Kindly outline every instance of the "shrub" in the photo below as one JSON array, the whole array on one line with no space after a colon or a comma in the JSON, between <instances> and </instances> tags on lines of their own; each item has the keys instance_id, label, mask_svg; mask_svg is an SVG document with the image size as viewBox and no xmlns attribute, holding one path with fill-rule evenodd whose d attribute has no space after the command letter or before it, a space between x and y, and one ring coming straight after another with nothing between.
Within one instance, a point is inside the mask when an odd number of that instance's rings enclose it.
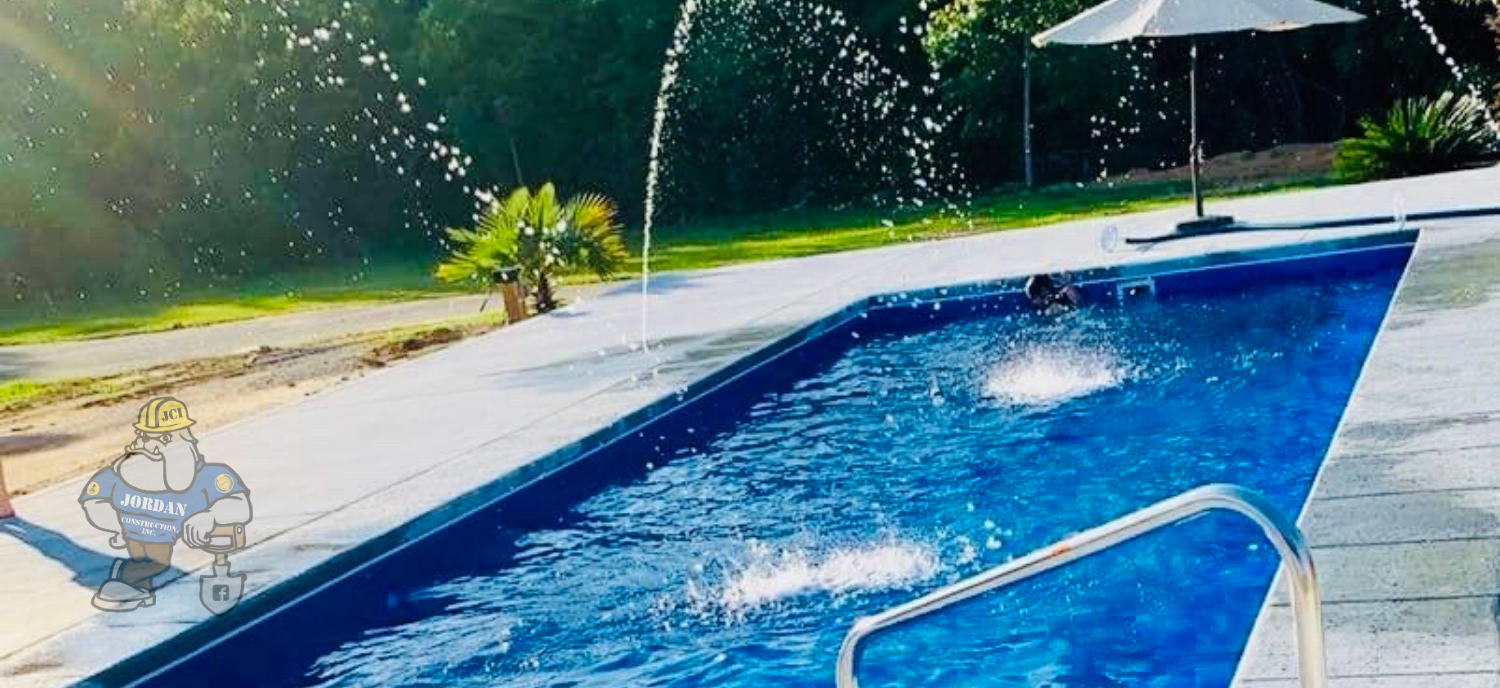
<instances>
[{"instance_id":1,"label":"shrub","mask_svg":"<svg viewBox=\"0 0 1500 688\"><path fill-rule=\"evenodd\" d=\"M1446 92L1435 99L1417 98L1400 100L1392 106L1383 119L1366 117L1359 120L1363 136L1343 141L1335 160L1335 171L1341 178L1357 181L1428 174L1458 169L1488 159L1495 152L1496 134L1488 126L1483 102L1476 98Z\"/></svg>"},{"instance_id":2,"label":"shrub","mask_svg":"<svg viewBox=\"0 0 1500 688\"><path fill-rule=\"evenodd\" d=\"M566 204L559 204L553 184L546 184L534 194L526 187L517 188L507 199L493 201L474 229L450 229L447 234L454 245L453 253L438 265L436 276L441 280L451 282L473 281L487 286L496 269L513 266L520 269L520 277L534 297L536 310L547 313L558 306L552 284L559 274L587 271L607 280L628 258L614 205L604 197L590 194L572 197Z\"/></svg>"}]
</instances>

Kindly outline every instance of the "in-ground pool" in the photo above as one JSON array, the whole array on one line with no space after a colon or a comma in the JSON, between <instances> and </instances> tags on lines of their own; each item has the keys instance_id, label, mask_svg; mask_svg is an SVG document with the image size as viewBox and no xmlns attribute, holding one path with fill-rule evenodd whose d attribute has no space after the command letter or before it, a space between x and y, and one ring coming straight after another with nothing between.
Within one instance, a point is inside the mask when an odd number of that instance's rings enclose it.
<instances>
[{"instance_id":1,"label":"in-ground pool","mask_svg":"<svg viewBox=\"0 0 1500 688\"><path fill-rule=\"evenodd\" d=\"M237 686L832 686L836 647L853 620L1205 482L1234 482L1257 490L1292 515L1304 501L1410 252L1409 238L1272 261L1203 260L1153 268L1155 295L1117 300L1118 275L1087 288L1095 307L1048 319L1024 312L1013 285L876 300L817 329L818 333L651 423L581 456L557 472L260 621L220 646L152 676L151 684ZM866 686L1227 686L1278 560L1252 525L1211 514L897 630L870 645L861 675Z\"/></svg>"}]
</instances>

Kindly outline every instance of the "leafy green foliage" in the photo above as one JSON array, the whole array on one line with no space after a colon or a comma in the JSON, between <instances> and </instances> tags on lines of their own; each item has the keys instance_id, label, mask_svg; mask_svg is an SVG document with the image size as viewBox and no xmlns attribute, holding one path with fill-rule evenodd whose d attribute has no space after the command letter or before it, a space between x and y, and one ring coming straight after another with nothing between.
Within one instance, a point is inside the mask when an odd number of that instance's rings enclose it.
<instances>
[{"instance_id":1,"label":"leafy green foliage","mask_svg":"<svg viewBox=\"0 0 1500 688\"><path fill-rule=\"evenodd\" d=\"M391 255L437 258L443 227L469 224L475 190L551 179L565 188L593 188L620 203L622 222L639 226L655 94L681 0L129 0L8 0L0 3L0 91L8 95L0 110L0 303L62 311L112 295L147 308L177 302L198 292L231 293L268 275L377 263ZM1092 4L1096 0L932 0L929 18L916 0L704 0L668 121L658 238L666 239L713 218L843 209L889 216L916 157L959 170L980 195L1019 179L1022 65L1025 37ZM1449 81L1448 57L1482 83L1500 73L1493 36L1479 28L1488 4L1425 3L1422 10L1448 44L1440 56L1400 4L1386 0L1331 0L1370 17L1358 25L1269 35L1216 37L1203 42L1204 139L1209 154L1350 136L1359 117ZM1179 40L1156 45L1032 50L1037 164L1042 182L1089 181L1101 171L1182 163L1185 158L1186 50ZM403 144L438 123L442 142L474 158L464 177L427 162L428 148ZM287 36L307 36L338 19L335 40L302 45ZM358 62L366 53L389 54L390 72ZM962 199L931 177L933 195ZM884 95L891 82L910 84L897 98ZM398 92L417 104L410 114L398 108ZM929 115L947 126L937 134L922 120Z\"/></svg>"},{"instance_id":2,"label":"leafy green foliage","mask_svg":"<svg viewBox=\"0 0 1500 688\"><path fill-rule=\"evenodd\" d=\"M1476 30L1487 10L1482 4L1424 3L1422 12L1446 41L1447 53L1440 55L1401 4L1382 0L1328 0L1365 15L1368 20L1342 27L1318 27L1292 32L1224 34L1200 39L1200 95L1202 135L1207 154L1260 149L1285 143L1335 140L1353 133L1359 116L1384 110L1394 100L1452 80L1445 60L1451 58L1469 70L1470 78L1493 81L1500 62L1493 42ZM1188 54L1185 40L1170 39L1086 47L1054 46L1032 51L1034 134L1039 176L1048 181L1077 181L1100 173L1185 164ZM964 114L955 135L960 137L968 173L986 186L1016 179L1020 171L1022 65L1026 38L1096 3L1090 0L954 0L932 15L924 42L942 73L944 101Z\"/></svg>"},{"instance_id":3,"label":"leafy green foliage","mask_svg":"<svg viewBox=\"0 0 1500 688\"><path fill-rule=\"evenodd\" d=\"M1113 114L1121 95L1103 75L1129 74L1129 66L1116 48L1062 46L1040 50L1029 46L1031 36L1095 4L1089 0L957 0L932 14L923 40L929 57L943 73L943 99L963 113L955 135L966 154L963 163L968 172L988 185L1013 181L1021 176L1023 125L1023 63L1030 56L1033 73L1033 133L1044 178L1075 181L1093 176L1099 155L1096 117ZM1159 155L1160 148L1140 148L1147 155Z\"/></svg>"},{"instance_id":4,"label":"leafy green foliage","mask_svg":"<svg viewBox=\"0 0 1500 688\"><path fill-rule=\"evenodd\" d=\"M1343 141L1335 162L1336 171L1343 178L1357 181L1418 175L1454 170L1479 162L1494 154L1496 133L1490 130L1484 116L1484 104L1474 97L1446 92L1434 99L1414 98L1399 100L1382 118L1366 117L1359 121L1363 136Z\"/></svg>"},{"instance_id":5,"label":"leafy green foliage","mask_svg":"<svg viewBox=\"0 0 1500 688\"><path fill-rule=\"evenodd\" d=\"M628 259L613 204L602 196L591 194L577 196L559 204L554 186L548 182L534 194L528 187L517 188L506 199L493 201L474 229L450 229L447 235L455 247L451 255L439 264L436 271L438 279L449 282L479 282L486 283L499 268L519 267L523 281L533 292L537 309L544 313L557 307L553 284L558 276L571 272L589 272L602 279L608 279Z\"/></svg>"}]
</instances>

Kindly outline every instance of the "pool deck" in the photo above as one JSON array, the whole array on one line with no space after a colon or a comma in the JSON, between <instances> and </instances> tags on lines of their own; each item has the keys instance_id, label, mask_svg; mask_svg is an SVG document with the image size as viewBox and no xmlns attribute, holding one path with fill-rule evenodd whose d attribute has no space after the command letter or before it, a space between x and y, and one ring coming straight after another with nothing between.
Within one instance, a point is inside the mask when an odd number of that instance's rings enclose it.
<instances>
[{"instance_id":1,"label":"pool deck","mask_svg":"<svg viewBox=\"0 0 1500 688\"><path fill-rule=\"evenodd\" d=\"M471 502L550 466L556 452L796 329L867 296L1071 268L1116 265L1370 233L1386 228L1231 235L1107 253L1100 248L1100 230L1112 223L1127 237L1161 233L1185 212L1179 209L957 239L666 276L652 282L649 352L642 352L639 284L623 285L552 316L537 318L228 427L202 429L200 446L211 461L231 464L250 488L255 509L250 549L233 557L235 571L249 574L247 596L254 597L376 537L393 544L422 535L452 512L421 518L467 493ZM1331 666L1337 685L1500 686L1500 640L1495 610L1500 581L1500 302L1487 299L1500 291L1500 218L1426 224L1414 264L1374 351L1304 519L1324 573ZM0 523L0 557L10 572L0 585L0 687L72 684L206 621L195 579L210 559L198 552L180 550L174 564L185 579L160 589L157 606L118 616L94 611L88 601L115 556L75 503L84 478L16 501L21 518ZM1211 209L1259 222L1391 213L1396 196L1409 212L1495 204L1500 197L1500 167L1463 173L1220 203ZM1274 599L1265 609L1240 680L1246 687L1273 686L1293 677L1287 610ZM119 411L122 445L128 441L135 408ZM213 399L185 399L189 406L212 404Z\"/></svg>"},{"instance_id":2,"label":"pool deck","mask_svg":"<svg viewBox=\"0 0 1500 688\"><path fill-rule=\"evenodd\" d=\"M1354 393L1301 520L1320 570L1329 666L1333 686L1421 686L1425 688L1495 688L1500 685L1500 631L1496 631L1500 597L1500 297L1500 222L1436 228L1424 233ZM1277 688L1297 686L1291 611L1282 581L1263 611L1238 678L1241 688Z\"/></svg>"}]
</instances>

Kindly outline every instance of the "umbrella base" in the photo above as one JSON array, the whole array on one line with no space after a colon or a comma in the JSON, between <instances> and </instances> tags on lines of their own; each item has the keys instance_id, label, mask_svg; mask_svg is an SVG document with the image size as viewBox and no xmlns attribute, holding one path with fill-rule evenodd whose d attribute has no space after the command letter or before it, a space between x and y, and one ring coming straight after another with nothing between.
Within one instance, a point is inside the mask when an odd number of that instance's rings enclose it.
<instances>
[{"instance_id":1,"label":"umbrella base","mask_svg":"<svg viewBox=\"0 0 1500 688\"><path fill-rule=\"evenodd\" d=\"M1176 233L1180 235L1188 235L1207 234L1233 226L1236 222L1233 217L1225 216L1207 216L1179 223L1176 228Z\"/></svg>"}]
</instances>

